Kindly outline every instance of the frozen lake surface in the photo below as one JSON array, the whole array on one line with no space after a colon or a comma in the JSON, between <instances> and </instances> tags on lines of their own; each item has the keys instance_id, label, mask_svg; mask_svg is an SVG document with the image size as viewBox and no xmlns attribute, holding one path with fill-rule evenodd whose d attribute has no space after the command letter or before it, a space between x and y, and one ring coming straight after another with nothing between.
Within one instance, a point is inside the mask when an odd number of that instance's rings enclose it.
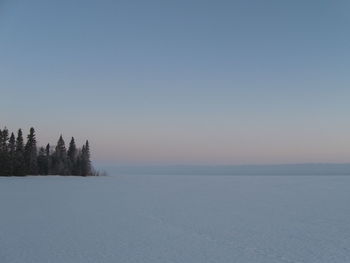
<instances>
[{"instance_id":1,"label":"frozen lake surface","mask_svg":"<svg viewBox=\"0 0 350 263\"><path fill-rule=\"evenodd\" d=\"M127 263L131 262L154 263L179 262L184 263L228 262L249 263L261 262L272 263L287 263L306 262L325 263L350 262L350 177L344 176L172 176L151 175L143 176L130 175L93 178L54 177L0 178L0 263L41 263L116 262Z\"/></svg>"}]
</instances>

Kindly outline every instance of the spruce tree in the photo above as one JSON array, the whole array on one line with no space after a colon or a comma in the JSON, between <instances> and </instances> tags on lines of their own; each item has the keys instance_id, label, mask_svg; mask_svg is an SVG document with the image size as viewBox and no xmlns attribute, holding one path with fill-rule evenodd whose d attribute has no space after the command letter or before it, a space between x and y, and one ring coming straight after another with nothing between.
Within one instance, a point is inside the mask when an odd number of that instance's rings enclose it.
<instances>
[{"instance_id":1,"label":"spruce tree","mask_svg":"<svg viewBox=\"0 0 350 263\"><path fill-rule=\"evenodd\" d=\"M45 149L46 165L47 169L46 174L48 174L46 175L51 174L52 168L52 159L50 153L50 144L47 144L47 145Z\"/></svg>"},{"instance_id":2,"label":"spruce tree","mask_svg":"<svg viewBox=\"0 0 350 263\"><path fill-rule=\"evenodd\" d=\"M15 137L12 131L9 141L8 149L9 153L9 157L10 171L10 175L13 176L15 171L15 167L16 147L16 142Z\"/></svg>"},{"instance_id":3,"label":"spruce tree","mask_svg":"<svg viewBox=\"0 0 350 263\"><path fill-rule=\"evenodd\" d=\"M5 176L10 176L11 172L11 168L9 152L8 149L9 133L8 129L6 127L1 131L0 136L0 175Z\"/></svg>"},{"instance_id":4,"label":"spruce tree","mask_svg":"<svg viewBox=\"0 0 350 263\"><path fill-rule=\"evenodd\" d=\"M16 142L15 161L14 168L14 172L15 176L24 176L26 173L24 158L24 146L22 130L20 129L19 128L17 135Z\"/></svg>"},{"instance_id":5,"label":"spruce tree","mask_svg":"<svg viewBox=\"0 0 350 263\"><path fill-rule=\"evenodd\" d=\"M76 175L77 173L77 150L74 138L73 136L70 142L69 147L67 154L68 156L69 174L72 175Z\"/></svg>"},{"instance_id":6,"label":"spruce tree","mask_svg":"<svg viewBox=\"0 0 350 263\"><path fill-rule=\"evenodd\" d=\"M3 152L7 152L8 148L9 132L7 128L6 127L2 130L1 137L0 150Z\"/></svg>"},{"instance_id":7,"label":"spruce tree","mask_svg":"<svg viewBox=\"0 0 350 263\"><path fill-rule=\"evenodd\" d=\"M86 174L86 156L85 158L86 154L85 145L83 145L82 148L80 158L80 175L85 176Z\"/></svg>"},{"instance_id":8,"label":"spruce tree","mask_svg":"<svg viewBox=\"0 0 350 263\"><path fill-rule=\"evenodd\" d=\"M55 174L60 175L65 175L69 174L67 162L67 153L64 140L63 139L61 134L57 143L55 150L53 161L54 168L53 169Z\"/></svg>"},{"instance_id":9,"label":"spruce tree","mask_svg":"<svg viewBox=\"0 0 350 263\"><path fill-rule=\"evenodd\" d=\"M25 146L25 156L26 170L26 174L32 175L36 175L38 174L37 157L37 149L36 142L35 131L33 127L31 129L30 127L30 132L28 136L27 137L27 142Z\"/></svg>"},{"instance_id":10,"label":"spruce tree","mask_svg":"<svg viewBox=\"0 0 350 263\"><path fill-rule=\"evenodd\" d=\"M1 129L0 130L0 176L5 176L4 171L5 162L4 155L2 147L3 143L3 133Z\"/></svg>"},{"instance_id":11,"label":"spruce tree","mask_svg":"<svg viewBox=\"0 0 350 263\"><path fill-rule=\"evenodd\" d=\"M91 168L90 151L89 143L87 140L86 143L83 147L82 150L81 169L81 175L86 176L91 175Z\"/></svg>"},{"instance_id":12,"label":"spruce tree","mask_svg":"<svg viewBox=\"0 0 350 263\"><path fill-rule=\"evenodd\" d=\"M80 148L78 151L76 162L75 173L72 175L77 175L81 176L82 174L82 151ZM84 149L84 146L83 147Z\"/></svg>"},{"instance_id":13,"label":"spruce tree","mask_svg":"<svg viewBox=\"0 0 350 263\"><path fill-rule=\"evenodd\" d=\"M38 156L37 160L38 164L38 171L39 175L47 175L47 165L45 149L42 147L40 147Z\"/></svg>"}]
</instances>

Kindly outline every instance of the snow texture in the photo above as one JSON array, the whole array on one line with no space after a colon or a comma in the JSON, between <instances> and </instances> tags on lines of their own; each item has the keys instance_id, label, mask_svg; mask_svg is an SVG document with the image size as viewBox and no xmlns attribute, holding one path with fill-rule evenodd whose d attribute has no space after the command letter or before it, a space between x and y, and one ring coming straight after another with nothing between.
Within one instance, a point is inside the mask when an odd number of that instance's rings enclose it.
<instances>
[{"instance_id":1,"label":"snow texture","mask_svg":"<svg viewBox=\"0 0 350 263\"><path fill-rule=\"evenodd\" d=\"M0 178L0 263L40 263L44 262L57 263L99 262L146 263L188 262L197 263L217 262L224 263L235 262L298 263L325 263L350 262L350 177L344 176L163 176L159 175L135 176L128 175L92 178L70 177L46 177Z\"/></svg>"}]
</instances>

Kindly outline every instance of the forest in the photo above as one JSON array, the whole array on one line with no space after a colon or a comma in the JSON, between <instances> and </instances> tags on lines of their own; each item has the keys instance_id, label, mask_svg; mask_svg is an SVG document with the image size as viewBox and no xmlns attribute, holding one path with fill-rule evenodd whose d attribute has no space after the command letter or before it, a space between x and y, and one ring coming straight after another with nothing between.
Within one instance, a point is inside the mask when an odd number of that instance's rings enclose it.
<instances>
[{"instance_id":1,"label":"forest","mask_svg":"<svg viewBox=\"0 0 350 263\"><path fill-rule=\"evenodd\" d=\"M33 127L30 130L25 143L23 136L22 129L19 129L16 135L12 132L11 135L6 127L0 130L0 176L15 176L38 175L64 175L85 176L100 175L93 169L90 158L90 147L87 139L85 143L81 148L77 148L74 137L72 137L67 151L62 134L58 139L57 143L54 147L49 144L44 147L38 148L35 131Z\"/></svg>"}]
</instances>

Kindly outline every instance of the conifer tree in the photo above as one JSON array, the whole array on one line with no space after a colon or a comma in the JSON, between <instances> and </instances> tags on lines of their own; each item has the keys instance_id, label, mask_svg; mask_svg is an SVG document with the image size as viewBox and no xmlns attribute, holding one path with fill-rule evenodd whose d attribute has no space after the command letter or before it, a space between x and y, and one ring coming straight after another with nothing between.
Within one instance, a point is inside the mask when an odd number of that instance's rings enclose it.
<instances>
[{"instance_id":1,"label":"conifer tree","mask_svg":"<svg viewBox=\"0 0 350 263\"><path fill-rule=\"evenodd\" d=\"M26 174L33 175L37 175L38 173L37 160L37 149L36 142L35 131L33 127L31 129L30 127L30 132L28 136L27 137L27 142L25 146L25 156L26 170Z\"/></svg>"},{"instance_id":2,"label":"conifer tree","mask_svg":"<svg viewBox=\"0 0 350 263\"><path fill-rule=\"evenodd\" d=\"M78 151L75 170L74 172L76 172L72 175L77 175L81 176L82 174L82 151L80 148ZM84 149L84 146L83 147Z\"/></svg>"},{"instance_id":3,"label":"conifer tree","mask_svg":"<svg viewBox=\"0 0 350 263\"><path fill-rule=\"evenodd\" d=\"M67 153L68 157L69 173L72 175L76 175L77 173L77 150L74 138L73 136L70 142L69 147L69 148Z\"/></svg>"},{"instance_id":4,"label":"conifer tree","mask_svg":"<svg viewBox=\"0 0 350 263\"><path fill-rule=\"evenodd\" d=\"M0 133L0 175L5 176L10 176L11 170L10 159L8 149L9 133L7 128L5 127Z\"/></svg>"},{"instance_id":5,"label":"conifer tree","mask_svg":"<svg viewBox=\"0 0 350 263\"><path fill-rule=\"evenodd\" d=\"M88 139L82 149L82 153L81 166L82 164L81 173L84 177L85 176L91 175L91 166L90 153L90 149Z\"/></svg>"},{"instance_id":6,"label":"conifer tree","mask_svg":"<svg viewBox=\"0 0 350 263\"><path fill-rule=\"evenodd\" d=\"M3 143L3 133L1 129L0 130L0 176L5 176L4 171L4 164L5 158L4 160L3 148L2 150L3 146L2 147Z\"/></svg>"},{"instance_id":7,"label":"conifer tree","mask_svg":"<svg viewBox=\"0 0 350 263\"><path fill-rule=\"evenodd\" d=\"M17 135L16 142L15 161L14 168L14 172L15 176L24 176L26 173L25 165L24 160L24 146L22 130L20 129L19 128Z\"/></svg>"},{"instance_id":8,"label":"conifer tree","mask_svg":"<svg viewBox=\"0 0 350 263\"><path fill-rule=\"evenodd\" d=\"M12 131L9 141L8 149L9 153L9 157L10 171L10 175L13 176L15 171L15 167L16 147L16 142L15 137Z\"/></svg>"},{"instance_id":9,"label":"conifer tree","mask_svg":"<svg viewBox=\"0 0 350 263\"><path fill-rule=\"evenodd\" d=\"M46 165L47 169L46 174L48 174L46 175L51 174L52 168L52 159L50 153L50 144L47 144L45 149Z\"/></svg>"},{"instance_id":10,"label":"conifer tree","mask_svg":"<svg viewBox=\"0 0 350 263\"><path fill-rule=\"evenodd\" d=\"M45 149L42 147L40 147L37 159L38 165L38 174L41 175L47 175L47 165Z\"/></svg>"},{"instance_id":11,"label":"conifer tree","mask_svg":"<svg viewBox=\"0 0 350 263\"><path fill-rule=\"evenodd\" d=\"M0 150L3 152L7 152L8 148L9 132L7 128L6 127L2 130L1 137Z\"/></svg>"},{"instance_id":12,"label":"conifer tree","mask_svg":"<svg viewBox=\"0 0 350 263\"><path fill-rule=\"evenodd\" d=\"M56 146L54 155L53 160L53 167L54 173L60 175L65 175L69 174L67 162L67 153L64 140L63 141L62 134L59 138L59 139Z\"/></svg>"},{"instance_id":13,"label":"conifer tree","mask_svg":"<svg viewBox=\"0 0 350 263\"><path fill-rule=\"evenodd\" d=\"M80 174L79 175L85 176L86 174L86 167L85 156L86 154L85 145L83 145L80 153L79 165L80 169L78 170L80 170Z\"/></svg>"}]
</instances>

